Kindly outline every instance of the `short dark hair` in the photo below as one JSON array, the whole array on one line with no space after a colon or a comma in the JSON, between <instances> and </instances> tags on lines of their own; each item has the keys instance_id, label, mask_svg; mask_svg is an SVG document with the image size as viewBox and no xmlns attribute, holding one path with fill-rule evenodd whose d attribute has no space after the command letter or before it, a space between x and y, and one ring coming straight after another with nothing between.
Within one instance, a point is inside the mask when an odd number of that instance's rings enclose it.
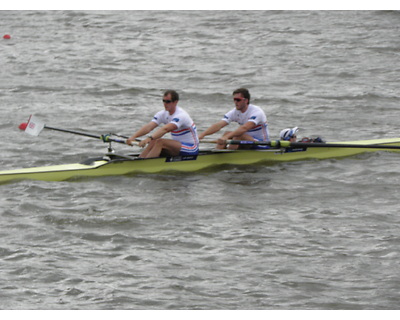
<instances>
[{"instance_id":1,"label":"short dark hair","mask_svg":"<svg viewBox=\"0 0 400 320\"><path fill-rule=\"evenodd\" d=\"M168 95L169 93L171 96L172 101L179 101L179 94L174 90L166 90L164 93L164 97Z\"/></svg>"},{"instance_id":2,"label":"short dark hair","mask_svg":"<svg viewBox=\"0 0 400 320\"><path fill-rule=\"evenodd\" d=\"M248 90L249 89L243 88L238 88L240 89L236 89L233 93L233 95L241 93L244 98L248 99L249 103L250 101L250 94Z\"/></svg>"}]
</instances>

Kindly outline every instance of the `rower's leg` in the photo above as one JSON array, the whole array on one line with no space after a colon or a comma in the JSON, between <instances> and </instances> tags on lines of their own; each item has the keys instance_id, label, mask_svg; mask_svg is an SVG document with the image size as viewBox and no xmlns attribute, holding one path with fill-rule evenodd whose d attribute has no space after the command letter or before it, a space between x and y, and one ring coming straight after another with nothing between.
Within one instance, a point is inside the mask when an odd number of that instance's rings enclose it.
<instances>
[{"instance_id":1,"label":"rower's leg","mask_svg":"<svg viewBox=\"0 0 400 320\"><path fill-rule=\"evenodd\" d=\"M239 140L244 141L242 140L250 141L254 141L254 138L251 136L247 134L243 134L243 135L231 138L233 139L231 140ZM240 148L241 149L247 149L251 148L251 146L239 145L229 145L228 148L230 150L236 150Z\"/></svg>"},{"instance_id":2,"label":"rower's leg","mask_svg":"<svg viewBox=\"0 0 400 320\"><path fill-rule=\"evenodd\" d=\"M217 144L216 147L216 149L225 149L227 148L226 144ZM229 131L225 132L221 138L221 139L226 140L227 140L227 136L233 131Z\"/></svg>"},{"instance_id":3,"label":"rower's leg","mask_svg":"<svg viewBox=\"0 0 400 320\"><path fill-rule=\"evenodd\" d=\"M139 156L141 158L147 158L148 153L151 151L154 146L154 145L156 141L157 140L154 140L150 142L147 146L141 153Z\"/></svg>"},{"instance_id":4,"label":"rower's leg","mask_svg":"<svg viewBox=\"0 0 400 320\"><path fill-rule=\"evenodd\" d=\"M140 157L145 158L150 158L159 157L161 154L161 152L168 154L170 156L175 156L179 155L181 148L181 143L178 141L167 139L158 139L154 141L153 140L149 146L149 147L144 150L140 156Z\"/></svg>"}]
</instances>

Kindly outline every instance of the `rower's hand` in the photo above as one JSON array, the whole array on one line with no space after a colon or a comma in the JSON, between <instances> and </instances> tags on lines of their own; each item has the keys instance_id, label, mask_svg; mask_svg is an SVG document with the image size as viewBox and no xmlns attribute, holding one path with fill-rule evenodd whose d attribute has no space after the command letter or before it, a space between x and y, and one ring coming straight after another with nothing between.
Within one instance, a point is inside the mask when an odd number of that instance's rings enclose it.
<instances>
[{"instance_id":1,"label":"rower's hand","mask_svg":"<svg viewBox=\"0 0 400 320\"><path fill-rule=\"evenodd\" d=\"M218 140L217 138L217 144L221 146L224 146L224 148L227 144L227 140L219 138Z\"/></svg>"},{"instance_id":2,"label":"rower's hand","mask_svg":"<svg viewBox=\"0 0 400 320\"><path fill-rule=\"evenodd\" d=\"M129 138L126 140L126 144L130 146L132 146L132 143L134 139Z\"/></svg>"},{"instance_id":3,"label":"rower's hand","mask_svg":"<svg viewBox=\"0 0 400 320\"><path fill-rule=\"evenodd\" d=\"M143 148L153 139L149 138L148 138L141 140L139 143L139 147Z\"/></svg>"},{"instance_id":4,"label":"rower's hand","mask_svg":"<svg viewBox=\"0 0 400 320\"><path fill-rule=\"evenodd\" d=\"M138 145L137 139L135 138L128 138L125 142L126 144L131 146Z\"/></svg>"}]
</instances>

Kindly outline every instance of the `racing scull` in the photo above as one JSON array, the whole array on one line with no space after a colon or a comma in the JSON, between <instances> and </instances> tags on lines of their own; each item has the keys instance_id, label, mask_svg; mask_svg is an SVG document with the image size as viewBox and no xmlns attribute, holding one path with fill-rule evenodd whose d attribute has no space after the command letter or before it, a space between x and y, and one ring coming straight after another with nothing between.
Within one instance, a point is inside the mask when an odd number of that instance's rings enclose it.
<instances>
[{"instance_id":1,"label":"racing scull","mask_svg":"<svg viewBox=\"0 0 400 320\"><path fill-rule=\"evenodd\" d=\"M67 164L0 171L0 184L14 180L27 180L61 181L83 177L94 177L124 175L138 173L183 172L193 172L214 166L233 165L252 165L260 163L267 164L314 159L324 160L323 159L347 157L367 152L375 152L380 150L400 152L400 138L366 140L342 142L309 144L300 142L296 143L274 141L263 144L269 144L271 148L263 150L203 150L196 156L165 157L146 159L140 159L137 154L120 155L110 152L98 158L89 159L80 163ZM301 151L287 152L289 147L302 147ZM250 142L240 141L229 141L233 144L247 144Z\"/></svg>"}]
</instances>

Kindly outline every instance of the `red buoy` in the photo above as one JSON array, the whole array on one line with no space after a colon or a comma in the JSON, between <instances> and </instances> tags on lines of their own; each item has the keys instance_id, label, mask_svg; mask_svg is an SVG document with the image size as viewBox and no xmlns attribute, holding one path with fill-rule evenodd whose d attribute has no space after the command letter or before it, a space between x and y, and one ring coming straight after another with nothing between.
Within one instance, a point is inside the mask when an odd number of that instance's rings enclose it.
<instances>
[{"instance_id":1,"label":"red buoy","mask_svg":"<svg viewBox=\"0 0 400 320\"><path fill-rule=\"evenodd\" d=\"M5 34L3 37L3 39L11 39L11 36L9 34Z\"/></svg>"}]
</instances>

